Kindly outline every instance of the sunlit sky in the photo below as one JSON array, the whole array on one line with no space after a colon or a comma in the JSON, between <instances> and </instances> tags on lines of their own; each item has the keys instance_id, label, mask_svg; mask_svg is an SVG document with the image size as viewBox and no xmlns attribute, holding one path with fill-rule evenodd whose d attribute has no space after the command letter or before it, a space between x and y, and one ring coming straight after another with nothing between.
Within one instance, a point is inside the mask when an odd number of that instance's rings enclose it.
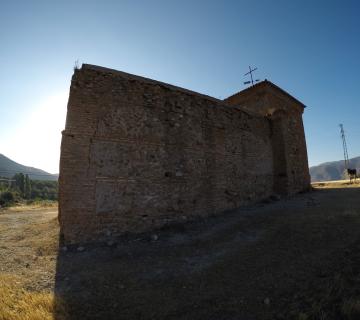
<instances>
[{"instance_id":1,"label":"sunlit sky","mask_svg":"<svg viewBox=\"0 0 360 320\"><path fill-rule=\"evenodd\" d=\"M244 75L249 65L258 67L256 78L271 80L307 105L304 116L310 166L323 162L342 159L342 149L338 124L343 123L346 131L350 157L360 156L360 82L358 78L360 73L360 2L343 0L333 1L282 0L242 1L186 1L75 1L0 1L0 152L21 164L38 167L51 173L58 172L61 132L65 125L66 107L71 77L75 61L100 65L136 74L170 83L219 98L224 98L244 88Z\"/></svg>"}]
</instances>

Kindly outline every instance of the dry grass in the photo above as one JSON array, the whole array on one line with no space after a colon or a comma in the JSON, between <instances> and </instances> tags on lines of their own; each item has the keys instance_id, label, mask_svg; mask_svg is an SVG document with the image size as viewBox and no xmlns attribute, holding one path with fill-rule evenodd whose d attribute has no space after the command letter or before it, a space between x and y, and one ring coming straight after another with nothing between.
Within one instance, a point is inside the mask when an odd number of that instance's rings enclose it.
<instances>
[{"instance_id":1,"label":"dry grass","mask_svg":"<svg viewBox=\"0 0 360 320\"><path fill-rule=\"evenodd\" d=\"M57 211L51 208L36 210L26 205L26 211L21 211L19 207L4 210L0 218L0 233L1 237L0 256L0 320L32 320L67 319L63 302L54 296L50 285L53 280L51 276L45 277L54 272L58 247L58 223L55 215Z\"/></svg>"},{"instance_id":2,"label":"dry grass","mask_svg":"<svg viewBox=\"0 0 360 320\"><path fill-rule=\"evenodd\" d=\"M56 300L52 293L46 292L31 292L23 289L21 283L22 283L21 278L15 276L2 274L0 277L0 320L47 320L54 319L55 313L57 320L65 319L68 317L63 302L56 298Z\"/></svg>"},{"instance_id":3,"label":"dry grass","mask_svg":"<svg viewBox=\"0 0 360 320\"><path fill-rule=\"evenodd\" d=\"M58 241L59 227L57 218L54 218L49 221L46 221L39 223L32 224L25 228L24 227L23 234L24 238L23 241L32 248L36 250L37 255L45 256L46 255L57 255L59 245Z\"/></svg>"},{"instance_id":4,"label":"dry grass","mask_svg":"<svg viewBox=\"0 0 360 320\"><path fill-rule=\"evenodd\" d=\"M320 182L313 182L312 185L315 189L319 189L317 188L324 189L328 189L347 188L359 188L360 184L360 179L355 182L351 182L350 184L349 180L328 181Z\"/></svg>"},{"instance_id":5,"label":"dry grass","mask_svg":"<svg viewBox=\"0 0 360 320\"><path fill-rule=\"evenodd\" d=\"M41 216L33 216L31 212L37 214L37 209L29 210L27 206L27 211L22 211L18 208L15 209L17 213L21 214L20 222L13 220L13 225L17 223L22 224L15 233L11 227L13 227L8 223L0 223L0 231L4 236L7 232L9 236L14 238L11 240L16 240L17 245L22 245L31 248L37 252L35 253L42 256L45 255L56 255L58 251L59 226L57 217L50 219L52 220L45 219L41 219ZM7 209L7 213L11 212L15 213L15 211ZM31 214L27 220L26 213ZM23 222L24 219L26 223Z\"/></svg>"},{"instance_id":6,"label":"dry grass","mask_svg":"<svg viewBox=\"0 0 360 320\"><path fill-rule=\"evenodd\" d=\"M26 212L43 208L52 208L57 209L58 207L58 202L56 201L47 201L43 200L45 201L37 201L30 204L23 203L8 207L2 210L2 211L7 212L14 212L18 213L22 212Z\"/></svg>"}]
</instances>

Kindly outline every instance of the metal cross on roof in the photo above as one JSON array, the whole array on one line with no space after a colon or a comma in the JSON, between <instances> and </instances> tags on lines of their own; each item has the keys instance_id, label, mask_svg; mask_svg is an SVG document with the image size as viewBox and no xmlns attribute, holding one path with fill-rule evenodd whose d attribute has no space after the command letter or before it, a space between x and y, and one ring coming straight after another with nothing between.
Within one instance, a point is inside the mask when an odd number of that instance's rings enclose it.
<instances>
[{"instance_id":1,"label":"metal cross on roof","mask_svg":"<svg viewBox=\"0 0 360 320\"><path fill-rule=\"evenodd\" d=\"M251 80L252 81L245 81L244 84L247 85L245 84L250 84L250 82L252 86L254 83L255 82L261 81L259 79L253 80L253 76L252 73L257 70L257 67L256 67L253 69L251 69L250 65L249 67L249 72L248 72L243 76L246 76L250 74Z\"/></svg>"}]
</instances>

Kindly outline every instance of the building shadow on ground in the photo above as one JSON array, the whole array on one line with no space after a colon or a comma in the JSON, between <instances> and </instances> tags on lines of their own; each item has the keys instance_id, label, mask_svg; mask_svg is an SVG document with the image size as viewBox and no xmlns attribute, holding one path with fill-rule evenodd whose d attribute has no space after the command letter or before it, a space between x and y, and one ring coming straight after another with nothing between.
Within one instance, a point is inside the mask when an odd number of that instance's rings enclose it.
<instances>
[{"instance_id":1,"label":"building shadow on ground","mask_svg":"<svg viewBox=\"0 0 360 320\"><path fill-rule=\"evenodd\" d=\"M327 292L329 287L348 283L344 271L357 258L360 262L359 251L360 203L359 188L321 189L286 200L276 201L233 211L220 216L156 231L156 238L153 233L132 236L121 239L114 245L102 244L80 247L59 247L55 287L58 305L62 302L68 313L67 319L230 319L290 319L292 314L297 316L302 313L311 316L315 314L311 306L319 302L323 308L333 303L329 316L337 314L341 320L341 298L338 294L346 296L354 287L349 284L346 293L342 290ZM59 311L54 319L64 320L63 314ZM346 254L347 250L354 253L350 259Z\"/></svg>"}]
</instances>

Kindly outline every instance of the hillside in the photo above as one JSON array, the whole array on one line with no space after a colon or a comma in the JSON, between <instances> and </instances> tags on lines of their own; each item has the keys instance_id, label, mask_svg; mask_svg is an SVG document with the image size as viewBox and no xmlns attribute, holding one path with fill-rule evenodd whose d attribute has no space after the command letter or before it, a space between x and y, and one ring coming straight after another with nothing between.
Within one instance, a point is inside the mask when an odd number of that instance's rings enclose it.
<instances>
[{"instance_id":1,"label":"hillside","mask_svg":"<svg viewBox=\"0 0 360 320\"><path fill-rule=\"evenodd\" d=\"M25 166L18 163L12 160L1 154L0 155L0 176L3 177L9 178L13 176L17 173L29 174L30 179L35 180L57 180L59 176L55 174L51 174L43 170L32 167Z\"/></svg>"},{"instance_id":2,"label":"hillside","mask_svg":"<svg viewBox=\"0 0 360 320\"><path fill-rule=\"evenodd\" d=\"M336 161L323 163L317 166L310 167L311 181L324 181L339 180L343 178L344 166L344 160L339 160L341 161ZM350 159L350 167L356 169L360 170L360 157L357 157Z\"/></svg>"}]
</instances>

